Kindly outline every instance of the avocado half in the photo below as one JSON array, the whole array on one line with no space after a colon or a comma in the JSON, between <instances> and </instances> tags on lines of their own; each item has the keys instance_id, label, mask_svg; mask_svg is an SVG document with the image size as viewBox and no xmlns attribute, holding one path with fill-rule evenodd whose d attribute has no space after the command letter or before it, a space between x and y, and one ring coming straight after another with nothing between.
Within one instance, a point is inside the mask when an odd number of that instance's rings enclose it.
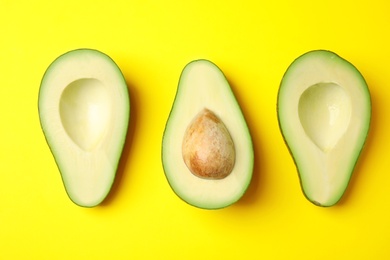
<instances>
[{"instance_id":1,"label":"avocado half","mask_svg":"<svg viewBox=\"0 0 390 260\"><path fill-rule=\"evenodd\" d=\"M203 209L215 209L227 207L240 199L245 192L251 180L254 160L252 140L244 117L229 84L221 70L213 63L207 60L195 60L186 65L180 77L176 95L164 132L162 146L162 162L166 177L173 191L183 200L189 204Z\"/></svg>"},{"instance_id":2,"label":"avocado half","mask_svg":"<svg viewBox=\"0 0 390 260\"><path fill-rule=\"evenodd\" d=\"M308 52L295 60L288 68L281 82L278 95L277 110L280 129L296 165L299 175L302 190L309 201L319 206L333 206L340 200L346 189L361 151L364 145L369 130L371 114L371 105L369 89L361 73L349 62L330 51L317 50Z\"/></svg>"},{"instance_id":3,"label":"avocado half","mask_svg":"<svg viewBox=\"0 0 390 260\"><path fill-rule=\"evenodd\" d=\"M111 58L99 51L88 49L78 49L66 53L57 58L47 69L41 82L38 106L41 126L48 144L54 157L62 178L68 196L75 204L86 207L92 207L101 203L109 192L114 180L126 137L129 119L130 106L129 95L126 82L119 68Z\"/></svg>"}]
</instances>

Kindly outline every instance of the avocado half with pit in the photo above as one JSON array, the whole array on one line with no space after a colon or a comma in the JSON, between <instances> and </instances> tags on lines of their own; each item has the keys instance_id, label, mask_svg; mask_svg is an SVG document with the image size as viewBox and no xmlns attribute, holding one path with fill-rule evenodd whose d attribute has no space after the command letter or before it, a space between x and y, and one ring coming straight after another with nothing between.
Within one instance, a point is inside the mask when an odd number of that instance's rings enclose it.
<instances>
[{"instance_id":1,"label":"avocado half with pit","mask_svg":"<svg viewBox=\"0 0 390 260\"><path fill-rule=\"evenodd\" d=\"M281 82L278 97L277 107L279 123L282 134L295 162L298 171L303 192L309 201L319 206L332 206L340 200L346 189L361 151L364 145L369 130L371 114L371 105L369 89L361 73L350 63L332 52L323 50L317 50L306 53L295 60L288 68Z\"/></svg>"},{"instance_id":2,"label":"avocado half with pit","mask_svg":"<svg viewBox=\"0 0 390 260\"><path fill-rule=\"evenodd\" d=\"M101 203L109 192L113 183L125 141L128 125L130 108L129 95L126 82L119 68L111 58L99 51L88 49L78 49L64 54L56 59L48 68L42 80L39 93L39 115L42 129L60 172L67 193L72 201L78 205L86 207L92 207Z\"/></svg>"},{"instance_id":3,"label":"avocado half with pit","mask_svg":"<svg viewBox=\"0 0 390 260\"><path fill-rule=\"evenodd\" d=\"M189 204L203 209L215 209L227 207L240 199L245 192L251 180L252 175L254 158L252 140L244 116L227 80L221 70L213 63L207 60L196 60L189 63L182 72L179 82L175 99L165 128L162 145L162 162L166 177L173 191L183 200Z\"/></svg>"}]
</instances>

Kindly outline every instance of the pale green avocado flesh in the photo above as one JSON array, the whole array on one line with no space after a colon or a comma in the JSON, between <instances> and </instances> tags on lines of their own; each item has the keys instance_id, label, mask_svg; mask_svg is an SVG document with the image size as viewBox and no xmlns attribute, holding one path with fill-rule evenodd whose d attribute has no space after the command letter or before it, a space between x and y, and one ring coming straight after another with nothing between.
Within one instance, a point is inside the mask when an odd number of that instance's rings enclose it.
<instances>
[{"instance_id":1,"label":"pale green avocado flesh","mask_svg":"<svg viewBox=\"0 0 390 260\"><path fill-rule=\"evenodd\" d=\"M58 166L68 196L75 204L86 207L92 207L101 203L109 192L114 180L126 137L128 125L130 106L128 89L124 78L120 70L113 60L106 55L98 51L89 49L78 49L64 54L59 57L50 65L45 73L40 86L38 107L41 126L48 144Z\"/></svg>"},{"instance_id":2,"label":"pale green avocado flesh","mask_svg":"<svg viewBox=\"0 0 390 260\"><path fill-rule=\"evenodd\" d=\"M215 209L227 207L240 199L245 192L251 180L253 168L254 157L251 137L244 117L227 80L221 70L212 62L205 60L196 60L188 64L184 69L180 78L175 99L164 132L162 147L162 162L166 177L173 191L183 200L189 204L203 209Z\"/></svg>"},{"instance_id":3,"label":"pale green avocado flesh","mask_svg":"<svg viewBox=\"0 0 390 260\"><path fill-rule=\"evenodd\" d=\"M362 75L352 64L332 52L323 50L319 50L306 53L295 60L288 68L282 80L278 95L277 110L280 129L298 170L302 190L307 199L316 205L323 206L331 206L336 204L341 198L347 187L357 161L366 139L369 130L371 113L371 105L369 89Z\"/></svg>"}]
</instances>

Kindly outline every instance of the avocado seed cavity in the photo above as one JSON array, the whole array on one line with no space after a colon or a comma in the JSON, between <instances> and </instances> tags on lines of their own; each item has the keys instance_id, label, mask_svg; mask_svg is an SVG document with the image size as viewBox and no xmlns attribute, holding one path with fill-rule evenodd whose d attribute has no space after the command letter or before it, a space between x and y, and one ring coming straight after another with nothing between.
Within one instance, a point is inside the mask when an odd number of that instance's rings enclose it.
<instances>
[{"instance_id":1,"label":"avocado seed cavity","mask_svg":"<svg viewBox=\"0 0 390 260\"><path fill-rule=\"evenodd\" d=\"M352 107L350 97L343 87L342 87L337 84L329 82L330 83L318 83L306 89L300 97L298 109L299 117L303 128L308 137L312 140L314 144L324 152L328 152L333 149L347 130L350 123Z\"/></svg>"},{"instance_id":2,"label":"avocado seed cavity","mask_svg":"<svg viewBox=\"0 0 390 260\"><path fill-rule=\"evenodd\" d=\"M190 171L196 176L207 179L222 179L228 176L233 169L235 162L235 150L233 141L226 127L220 119L211 111L205 108L194 118L186 130L182 145L182 153L184 161Z\"/></svg>"}]
</instances>

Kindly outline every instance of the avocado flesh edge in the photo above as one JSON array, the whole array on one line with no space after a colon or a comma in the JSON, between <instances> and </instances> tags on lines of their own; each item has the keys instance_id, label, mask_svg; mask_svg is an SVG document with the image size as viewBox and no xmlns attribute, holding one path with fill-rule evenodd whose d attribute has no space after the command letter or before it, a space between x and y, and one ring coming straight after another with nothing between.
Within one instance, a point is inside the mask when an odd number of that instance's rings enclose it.
<instances>
[{"instance_id":1,"label":"avocado flesh edge","mask_svg":"<svg viewBox=\"0 0 390 260\"><path fill-rule=\"evenodd\" d=\"M306 53L294 61L287 70L283 78L278 95L278 118L282 134L293 158L298 171L303 192L308 200L319 206L333 206L340 200L346 189L367 136L370 124L371 110L371 104L369 91L366 82L360 73L352 64L329 51L320 50ZM349 125L336 144L330 151L324 151L314 144L301 125L297 109L300 97L305 90L311 86L322 82L334 83L343 88L350 98L351 102L351 112Z\"/></svg>"},{"instance_id":2,"label":"avocado flesh edge","mask_svg":"<svg viewBox=\"0 0 390 260\"><path fill-rule=\"evenodd\" d=\"M196 60L188 64L184 69L180 77L175 99L164 132L162 148L162 161L165 174L172 189L180 198L189 204L203 209L215 209L227 207L241 198L250 182L253 169L253 150L251 138L246 123L239 106L224 75L216 65L206 60ZM228 177L220 180L207 180L194 176L188 169L183 160L181 147L185 131L187 127L195 116L205 107L217 115L226 126L233 140L236 151L236 162L232 172Z\"/></svg>"},{"instance_id":3,"label":"avocado flesh edge","mask_svg":"<svg viewBox=\"0 0 390 260\"><path fill-rule=\"evenodd\" d=\"M111 58L97 50L85 49L78 49L66 53L58 57L47 69L42 80L39 95L38 107L41 126L62 178L65 189L69 197L75 204L85 207L93 207L101 203L109 192L114 180L127 133L130 107L129 96L126 83L120 70ZM111 113L106 132L103 138L93 150L86 151L71 139L64 127L60 113L59 106L63 93L71 83L81 79L96 79L102 83L111 97Z\"/></svg>"}]
</instances>

